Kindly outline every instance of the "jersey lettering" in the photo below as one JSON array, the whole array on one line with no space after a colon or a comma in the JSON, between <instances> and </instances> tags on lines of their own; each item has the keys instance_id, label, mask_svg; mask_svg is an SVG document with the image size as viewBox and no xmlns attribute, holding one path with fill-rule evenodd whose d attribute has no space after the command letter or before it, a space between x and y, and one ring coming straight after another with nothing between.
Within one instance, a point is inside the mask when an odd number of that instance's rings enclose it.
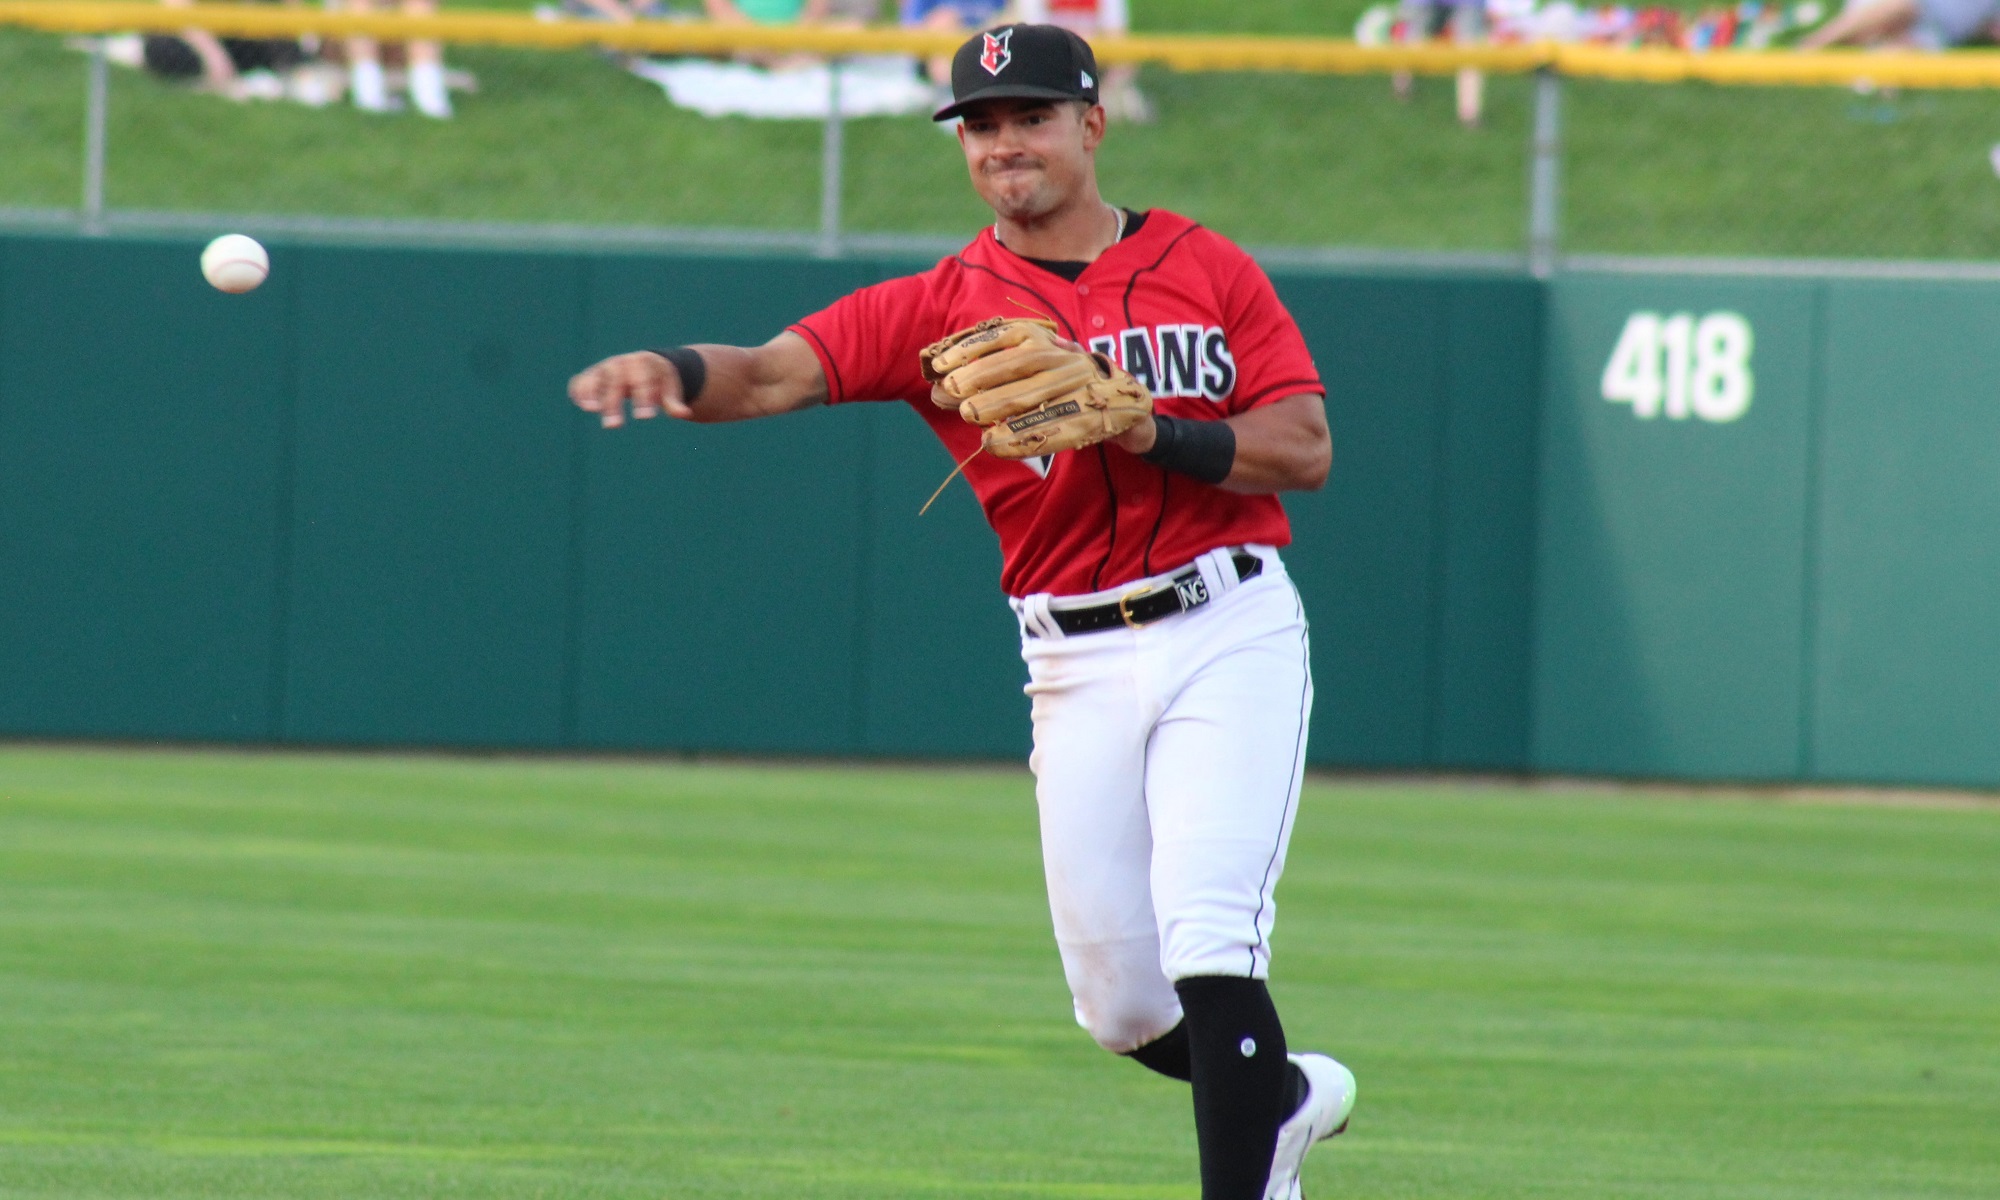
<instances>
[{"instance_id":1,"label":"jersey lettering","mask_svg":"<svg viewBox=\"0 0 2000 1200\"><path fill-rule=\"evenodd\" d=\"M1234 389L1238 372L1222 328L1196 324L1166 324L1151 328L1124 329L1116 340L1120 364L1156 397L1179 396L1222 402ZM1091 340L1090 348L1111 355L1113 339L1104 336Z\"/></svg>"},{"instance_id":2,"label":"jersey lettering","mask_svg":"<svg viewBox=\"0 0 2000 1200\"><path fill-rule=\"evenodd\" d=\"M1116 339L1110 336L1100 336L1091 339L1088 344L1088 349L1094 353L1101 354L1116 362L1119 358Z\"/></svg>"},{"instance_id":3,"label":"jersey lettering","mask_svg":"<svg viewBox=\"0 0 2000 1200\"><path fill-rule=\"evenodd\" d=\"M1198 396L1202 394L1201 383L1198 377L1203 327L1197 324L1170 324L1156 327L1158 351L1157 360L1161 379L1158 394L1181 396Z\"/></svg>"},{"instance_id":4,"label":"jersey lettering","mask_svg":"<svg viewBox=\"0 0 2000 1200\"><path fill-rule=\"evenodd\" d=\"M1220 328L1209 328L1203 338L1202 392L1211 399L1220 400L1231 394L1236 383L1236 367L1223 332Z\"/></svg>"},{"instance_id":5,"label":"jersey lettering","mask_svg":"<svg viewBox=\"0 0 2000 1200\"><path fill-rule=\"evenodd\" d=\"M1155 396L1161 395L1151 347L1151 340L1146 329L1125 329L1120 335L1122 367L1143 385Z\"/></svg>"}]
</instances>

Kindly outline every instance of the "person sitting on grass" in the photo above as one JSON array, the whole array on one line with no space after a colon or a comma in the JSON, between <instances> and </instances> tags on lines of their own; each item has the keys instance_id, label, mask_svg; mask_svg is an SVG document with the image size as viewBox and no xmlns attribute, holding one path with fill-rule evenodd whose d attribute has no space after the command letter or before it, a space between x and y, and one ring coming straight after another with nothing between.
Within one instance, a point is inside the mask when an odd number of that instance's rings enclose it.
<instances>
[{"instance_id":1,"label":"person sitting on grass","mask_svg":"<svg viewBox=\"0 0 2000 1200\"><path fill-rule=\"evenodd\" d=\"M2000 0L1857 0L1838 15L1799 41L1800 49L1852 46L1941 50L1964 45L2000 41Z\"/></svg>"},{"instance_id":2,"label":"person sitting on grass","mask_svg":"<svg viewBox=\"0 0 2000 1200\"><path fill-rule=\"evenodd\" d=\"M404 48L408 95L413 106L422 114L433 119L449 119L453 114L445 77L442 44L432 39L409 42ZM394 111L382 59L382 48L374 38L352 37L345 41L354 106L366 112L383 113ZM436 0L400 0L401 11L407 15L433 16L437 10ZM364 13L376 10L375 0L345 0L351 11ZM328 0L328 9L336 9L343 0Z\"/></svg>"},{"instance_id":3,"label":"person sitting on grass","mask_svg":"<svg viewBox=\"0 0 2000 1200\"><path fill-rule=\"evenodd\" d=\"M1406 44L1419 44L1449 34L1454 44L1464 46L1477 45L1485 40L1487 23L1484 0L1402 0L1399 42ZM1475 67L1458 70L1455 81L1457 117L1463 127L1476 129L1483 120L1484 74ZM1392 90L1398 99L1407 101L1414 95L1415 79L1413 72L1399 71L1392 74Z\"/></svg>"},{"instance_id":4,"label":"person sitting on grass","mask_svg":"<svg viewBox=\"0 0 2000 1200\"><path fill-rule=\"evenodd\" d=\"M201 88L240 99L243 74L254 71L282 72L302 64L307 57L297 40L221 38L204 29L188 28L175 35L147 35L143 40L143 62L149 72L168 79L198 79ZM161 0L169 8L187 8L194 0Z\"/></svg>"}]
</instances>

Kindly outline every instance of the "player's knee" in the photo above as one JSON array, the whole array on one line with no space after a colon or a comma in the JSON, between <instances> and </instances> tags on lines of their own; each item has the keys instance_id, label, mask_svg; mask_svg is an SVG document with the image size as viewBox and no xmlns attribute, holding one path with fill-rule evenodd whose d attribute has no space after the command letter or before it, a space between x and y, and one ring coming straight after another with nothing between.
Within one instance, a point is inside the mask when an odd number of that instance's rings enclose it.
<instances>
[{"instance_id":1,"label":"player's knee","mask_svg":"<svg viewBox=\"0 0 2000 1200\"><path fill-rule=\"evenodd\" d=\"M1173 1029L1181 1017L1178 1001L1162 1004L1158 998L1123 996L1100 999L1090 1004L1080 997L1075 1005L1078 1022L1103 1049L1118 1054L1125 1054L1157 1040Z\"/></svg>"},{"instance_id":2,"label":"player's knee","mask_svg":"<svg viewBox=\"0 0 2000 1200\"><path fill-rule=\"evenodd\" d=\"M1102 1048L1121 1055L1155 1040L1170 1031L1181 1019L1181 1005L1172 985L1155 971L1150 978L1133 974L1074 990L1077 1021Z\"/></svg>"},{"instance_id":3,"label":"player's knee","mask_svg":"<svg viewBox=\"0 0 2000 1200\"><path fill-rule=\"evenodd\" d=\"M1170 981L1161 973L1158 942L1150 936L1124 940L1061 944L1066 977L1073 995L1077 1021L1102 1047L1115 1053L1124 1053L1166 1034L1180 1019L1180 1002Z\"/></svg>"}]
</instances>

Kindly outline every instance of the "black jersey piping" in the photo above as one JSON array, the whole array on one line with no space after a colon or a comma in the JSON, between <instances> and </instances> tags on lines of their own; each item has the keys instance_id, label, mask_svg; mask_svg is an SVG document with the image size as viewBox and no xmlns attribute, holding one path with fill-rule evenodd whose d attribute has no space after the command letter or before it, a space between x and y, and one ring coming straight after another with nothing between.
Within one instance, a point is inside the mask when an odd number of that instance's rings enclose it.
<instances>
[{"instance_id":1,"label":"black jersey piping","mask_svg":"<svg viewBox=\"0 0 2000 1200\"><path fill-rule=\"evenodd\" d=\"M1106 550L1092 576L1091 591L1101 590L1101 578L1115 551L1118 521L1118 499L1105 445L1100 442L1096 446L1103 477L1109 500L1109 527Z\"/></svg>"},{"instance_id":2,"label":"black jersey piping","mask_svg":"<svg viewBox=\"0 0 2000 1200\"><path fill-rule=\"evenodd\" d=\"M1162 470L1161 498L1156 519L1148 538L1142 558L1142 573L1149 576L1153 574L1151 563L1151 555L1158 534L1163 525L1173 476L1170 472Z\"/></svg>"},{"instance_id":3,"label":"black jersey piping","mask_svg":"<svg viewBox=\"0 0 2000 1200\"><path fill-rule=\"evenodd\" d=\"M1125 324L1130 329L1134 324L1130 307L1131 298L1139 276L1144 273L1158 269L1183 239L1203 227L1198 224L1191 224L1188 228L1174 236L1155 261L1147 266L1136 269L1129 278L1122 301Z\"/></svg>"},{"instance_id":4,"label":"black jersey piping","mask_svg":"<svg viewBox=\"0 0 2000 1200\"><path fill-rule=\"evenodd\" d=\"M954 256L954 260L964 269L982 271L1005 283L1020 287L1047 308L1046 315L1060 324L1071 340L1081 340L1067 319L1048 298L1023 281L1006 276L989 267L968 262L961 256Z\"/></svg>"},{"instance_id":5,"label":"black jersey piping","mask_svg":"<svg viewBox=\"0 0 2000 1200\"><path fill-rule=\"evenodd\" d=\"M837 397L830 399L834 403L845 402L848 398L836 361L822 338L808 325L801 321L795 323L794 327L806 333L818 346L824 361L831 368L833 377L831 383L838 393Z\"/></svg>"}]
</instances>

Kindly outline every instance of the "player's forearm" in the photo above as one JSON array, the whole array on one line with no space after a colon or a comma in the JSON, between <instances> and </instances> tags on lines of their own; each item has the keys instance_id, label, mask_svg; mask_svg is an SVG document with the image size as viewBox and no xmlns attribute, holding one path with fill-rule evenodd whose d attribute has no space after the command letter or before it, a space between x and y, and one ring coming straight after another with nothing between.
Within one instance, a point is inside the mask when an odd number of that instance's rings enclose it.
<instances>
[{"instance_id":1,"label":"player's forearm","mask_svg":"<svg viewBox=\"0 0 2000 1200\"><path fill-rule=\"evenodd\" d=\"M709 423L741 420L793 411L824 402L828 395L823 371L813 350L798 335L787 331L763 346L754 348L711 345L631 352L606 359L573 376L567 391L580 409L598 416L604 428L624 425L628 407L633 420L660 416Z\"/></svg>"},{"instance_id":2,"label":"player's forearm","mask_svg":"<svg viewBox=\"0 0 2000 1200\"><path fill-rule=\"evenodd\" d=\"M1227 420L1236 435L1236 456L1229 475L1220 486L1226 490L1248 494L1265 494L1287 491L1320 489L1329 475L1332 461L1331 437L1321 397L1298 394Z\"/></svg>"},{"instance_id":3,"label":"player's forearm","mask_svg":"<svg viewBox=\"0 0 2000 1200\"><path fill-rule=\"evenodd\" d=\"M1231 491L1253 495L1320 488L1331 470L1332 446L1321 397L1302 393L1287 397L1223 421L1165 417L1151 417L1112 440L1116 445L1164 469L1188 475Z\"/></svg>"},{"instance_id":4,"label":"player's forearm","mask_svg":"<svg viewBox=\"0 0 2000 1200\"><path fill-rule=\"evenodd\" d=\"M702 358L704 378L698 395L689 399L690 420L705 423L721 423L783 414L824 403L827 397L816 359L812 361L809 379L797 359L775 344L752 348L703 343L689 348Z\"/></svg>"}]
</instances>

